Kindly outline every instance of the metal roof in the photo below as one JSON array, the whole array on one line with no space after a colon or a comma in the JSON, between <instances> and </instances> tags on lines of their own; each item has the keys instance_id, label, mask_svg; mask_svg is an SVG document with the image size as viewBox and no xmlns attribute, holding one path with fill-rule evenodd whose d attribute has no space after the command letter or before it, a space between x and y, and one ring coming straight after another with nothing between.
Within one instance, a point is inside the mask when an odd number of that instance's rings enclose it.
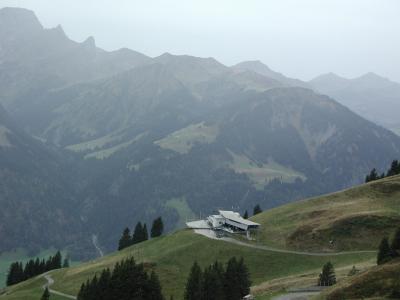
<instances>
[{"instance_id":1,"label":"metal roof","mask_svg":"<svg viewBox=\"0 0 400 300\"><path fill-rule=\"evenodd\" d=\"M260 224L246 219L242 218L239 213L231 211L227 211L219 210L220 215L227 219L243 224L249 226L260 226Z\"/></svg>"}]
</instances>

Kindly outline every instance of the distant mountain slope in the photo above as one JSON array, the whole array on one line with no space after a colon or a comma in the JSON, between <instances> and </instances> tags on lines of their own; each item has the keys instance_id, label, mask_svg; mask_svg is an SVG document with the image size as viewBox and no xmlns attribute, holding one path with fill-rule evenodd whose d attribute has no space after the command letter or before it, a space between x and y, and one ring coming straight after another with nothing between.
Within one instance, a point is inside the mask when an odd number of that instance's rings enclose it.
<instances>
[{"instance_id":1,"label":"distant mountain slope","mask_svg":"<svg viewBox=\"0 0 400 300\"><path fill-rule=\"evenodd\" d=\"M389 80L373 73L369 73L354 79L345 79L335 74L331 73L317 77L308 83L316 90L322 93L330 96L362 116L395 132L400 133L400 123L397 112L400 110L400 84Z\"/></svg>"},{"instance_id":2,"label":"distant mountain slope","mask_svg":"<svg viewBox=\"0 0 400 300\"><path fill-rule=\"evenodd\" d=\"M51 247L64 247L69 246L72 252L76 249L74 245L78 239L82 238L85 234L74 208L77 203L72 186L68 181L70 175L59 154L47 148L40 142L31 138L18 128L0 105L0 221L0 233L1 239L0 252L14 249L18 247L27 249L34 253L39 250Z\"/></svg>"},{"instance_id":3,"label":"distant mountain slope","mask_svg":"<svg viewBox=\"0 0 400 300\"><path fill-rule=\"evenodd\" d=\"M310 88L310 87L307 83L297 79L289 78L280 73L274 71L260 61L245 61L232 66L232 69L236 71L243 71L245 70L254 72L264 76L275 80L287 86Z\"/></svg>"},{"instance_id":4,"label":"distant mountain slope","mask_svg":"<svg viewBox=\"0 0 400 300\"><path fill-rule=\"evenodd\" d=\"M91 208L85 210L106 245L115 245L115 232L131 219L151 220L157 211L166 215L169 223L178 218L184 219L189 215L179 215L180 207L169 205L178 203L193 212L211 212L218 207L240 207L248 210L258 202L264 207L272 207L291 200L344 188L360 182L373 165L381 169L389 165L391 158L400 156L400 140L395 135L363 119L327 97L316 94L309 90L300 88L281 88L259 93L252 91L243 91L231 97L227 103L216 107L210 106L205 102L198 102L187 93L175 94L174 100L177 105L161 106L162 114L157 107L146 114L146 121L135 123L121 131L103 131L104 138L99 138L67 147L87 158L85 164L96 170L96 179L87 186L87 192L91 195L87 200ZM101 221L109 214L121 216L112 226ZM90 120L91 110L80 110L82 120Z\"/></svg>"}]
</instances>

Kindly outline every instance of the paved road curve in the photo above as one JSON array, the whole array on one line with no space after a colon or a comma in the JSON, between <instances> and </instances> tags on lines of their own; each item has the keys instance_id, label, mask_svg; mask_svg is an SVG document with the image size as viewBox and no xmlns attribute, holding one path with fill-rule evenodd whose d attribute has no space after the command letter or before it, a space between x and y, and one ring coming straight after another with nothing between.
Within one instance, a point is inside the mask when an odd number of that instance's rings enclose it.
<instances>
[{"instance_id":1,"label":"paved road curve","mask_svg":"<svg viewBox=\"0 0 400 300\"><path fill-rule=\"evenodd\" d=\"M311 298L313 296L315 296L320 293L318 292L298 292L294 293L290 293L278 296L272 298L272 300L307 300Z\"/></svg>"}]
</instances>

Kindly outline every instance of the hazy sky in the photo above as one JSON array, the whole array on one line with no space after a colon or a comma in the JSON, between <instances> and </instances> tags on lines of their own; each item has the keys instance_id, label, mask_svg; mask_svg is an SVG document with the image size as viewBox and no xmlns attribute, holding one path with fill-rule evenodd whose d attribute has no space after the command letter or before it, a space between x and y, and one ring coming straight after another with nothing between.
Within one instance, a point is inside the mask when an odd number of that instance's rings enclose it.
<instances>
[{"instance_id":1,"label":"hazy sky","mask_svg":"<svg viewBox=\"0 0 400 300\"><path fill-rule=\"evenodd\" d=\"M355 77L367 72L372 71L400 82L400 0L392 0L234 0L53 0L0 0L0 7L7 6L25 7L34 10L45 27L52 27L61 24L69 37L80 42L93 35L99 47L109 50L127 47L151 56L157 56L165 52L206 57L212 56L228 66L244 60L261 60L272 68L287 75L307 80L322 73L333 72L346 77Z\"/></svg>"}]
</instances>

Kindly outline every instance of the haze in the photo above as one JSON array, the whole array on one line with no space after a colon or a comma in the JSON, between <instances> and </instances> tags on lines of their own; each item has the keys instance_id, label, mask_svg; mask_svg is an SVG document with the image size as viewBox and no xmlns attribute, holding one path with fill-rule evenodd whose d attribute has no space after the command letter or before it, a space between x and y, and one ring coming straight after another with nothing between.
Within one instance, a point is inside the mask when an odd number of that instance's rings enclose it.
<instances>
[{"instance_id":1,"label":"haze","mask_svg":"<svg viewBox=\"0 0 400 300\"><path fill-rule=\"evenodd\" d=\"M94 36L98 46L107 50L111 50L126 47L136 50L150 56L157 56L165 52L215 58L227 65L231 65L244 60L261 60L272 68L293 77L307 80L323 73L333 72L346 77L355 77L367 72L374 72L400 82L400 41L399 37L400 27L400 2L395 0L373 1L360 0L356 1L337 0L331 1L299 1L295 0L275 1L218 1L204 0L200 1L158 0L141 1L125 0L90 0L82 1L60 0L22 1L2 0L0 7L11 6L28 8L34 11L45 27L54 27L61 24L68 36L76 41L83 41L89 36Z\"/></svg>"}]
</instances>

